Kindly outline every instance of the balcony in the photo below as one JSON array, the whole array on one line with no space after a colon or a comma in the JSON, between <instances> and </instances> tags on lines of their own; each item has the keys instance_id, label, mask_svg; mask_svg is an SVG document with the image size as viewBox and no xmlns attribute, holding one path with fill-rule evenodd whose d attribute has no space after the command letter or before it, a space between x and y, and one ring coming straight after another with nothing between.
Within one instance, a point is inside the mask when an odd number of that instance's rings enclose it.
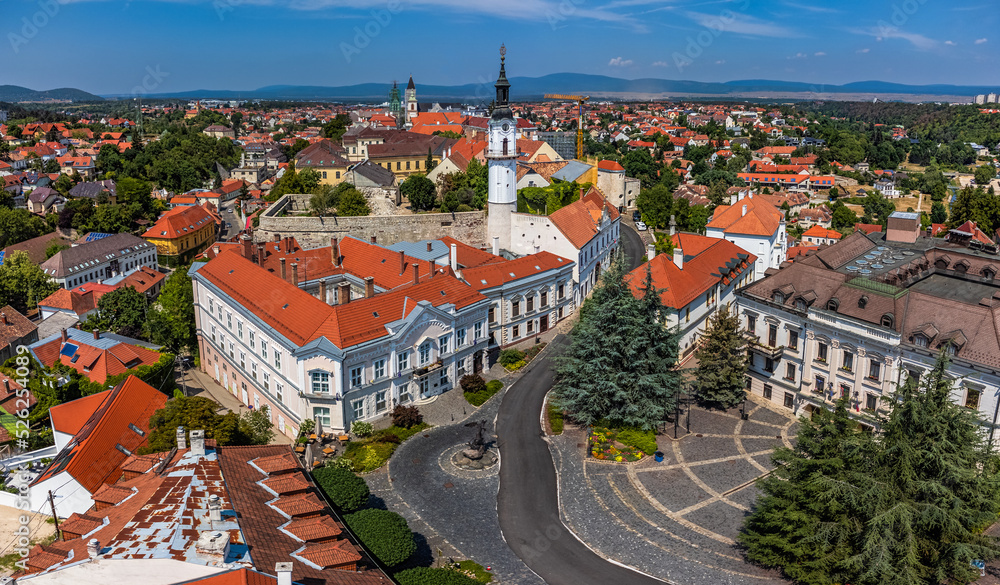
<instances>
[{"instance_id":1,"label":"balcony","mask_svg":"<svg viewBox=\"0 0 1000 585\"><path fill-rule=\"evenodd\" d=\"M439 370L443 367L443 362L440 360L423 367L416 368L411 374L411 380L417 380L427 376Z\"/></svg>"},{"instance_id":2,"label":"balcony","mask_svg":"<svg viewBox=\"0 0 1000 585\"><path fill-rule=\"evenodd\" d=\"M753 334L745 334L749 349L757 353L773 360L779 360L782 358L785 348L784 346L771 346L761 343Z\"/></svg>"}]
</instances>

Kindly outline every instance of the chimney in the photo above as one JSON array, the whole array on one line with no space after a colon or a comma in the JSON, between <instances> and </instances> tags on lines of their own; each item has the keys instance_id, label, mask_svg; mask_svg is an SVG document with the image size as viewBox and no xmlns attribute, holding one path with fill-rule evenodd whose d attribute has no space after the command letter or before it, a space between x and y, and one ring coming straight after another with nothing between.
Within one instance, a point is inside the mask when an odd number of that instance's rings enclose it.
<instances>
[{"instance_id":1,"label":"chimney","mask_svg":"<svg viewBox=\"0 0 1000 585\"><path fill-rule=\"evenodd\" d=\"M450 264L452 271L457 272L458 268L457 257L457 245L453 243L450 247Z\"/></svg>"},{"instance_id":2,"label":"chimney","mask_svg":"<svg viewBox=\"0 0 1000 585\"><path fill-rule=\"evenodd\" d=\"M405 274L405 267L406 265L405 254L403 251L399 251L399 274L401 275Z\"/></svg>"},{"instance_id":3,"label":"chimney","mask_svg":"<svg viewBox=\"0 0 1000 585\"><path fill-rule=\"evenodd\" d=\"M61 336L62 342L64 342L68 341L68 336L67 329L63 328L61 331Z\"/></svg>"},{"instance_id":4,"label":"chimney","mask_svg":"<svg viewBox=\"0 0 1000 585\"><path fill-rule=\"evenodd\" d=\"M257 260L259 266L263 267L266 258L265 247L263 243L257 243Z\"/></svg>"},{"instance_id":5,"label":"chimney","mask_svg":"<svg viewBox=\"0 0 1000 585\"><path fill-rule=\"evenodd\" d=\"M742 216L745 216L747 213L747 206L748 205L744 204L742 206Z\"/></svg>"},{"instance_id":6,"label":"chimney","mask_svg":"<svg viewBox=\"0 0 1000 585\"><path fill-rule=\"evenodd\" d=\"M656 255L655 246L654 244L648 244L647 247L647 260L650 260L654 259Z\"/></svg>"},{"instance_id":7,"label":"chimney","mask_svg":"<svg viewBox=\"0 0 1000 585\"><path fill-rule=\"evenodd\" d=\"M292 273L292 284L298 287L298 263L291 263Z\"/></svg>"},{"instance_id":8,"label":"chimney","mask_svg":"<svg viewBox=\"0 0 1000 585\"><path fill-rule=\"evenodd\" d=\"M376 235L372 235L370 238L370 243L374 245L377 244L377 237Z\"/></svg>"},{"instance_id":9,"label":"chimney","mask_svg":"<svg viewBox=\"0 0 1000 585\"><path fill-rule=\"evenodd\" d=\"M204 430L190 430L191 448L191 454L197 456L205 456L205 447Z\"/></svg>"},{"instance_id":10,"label":"chimney","mask_svg":"<svg viewBox=\"0 0 1000 585\"><path fill-rule=\"evenodd\" d=\"M492 249L492 254L495 255L499 255L499 236L494 236L493 240Z\"/></svg>"},{"instance_id":11,"label":"chimney","mask_svg":"<svg viewBox=\"0 0 1000 585\"><path fill-rule=\"evenodd\" d=\"M219 255L221 251L221 249L219 245L214 245L213 248L215 255Z\"/></svg>"},{"instance_id":12,"label":"chimney","mask_svg":"<svg viewBox=\"0 0 1000 585\"><path fill-rule=\"evenodd\" d=\"M87 544L87 549L88 555L92 560L97 558L99 556L101 548L100 543L97 539L90 539Z\"/></svg>"},{"instance_id":13,"label":"chimney","mask_svg":"<svg viewBox=\"0 0 1000 585\"><path fill-rule=\"evenodd\" d=\"M241 238L241 244L243 256L248 260L252 260L252 244L251 239L249 235L242 235Z\"/></svg>"},{"instance_id":14,"label":"chimney","mask_svg":"<svg viewBox=\"0 0 1000 585\"><path fill-rule=\"evenodd\" d=\"M9 325L8 318L6 314L7 313L0 313L0 322L4 325Z\"/></svg>"},{"instance_id":15,"label":"chimney","mask_svg":"<svg viewBox=\"0 0 1000 585\"><path fill-rule=\"evenodd\" d=\"M280 273L282 280L287 280L286 273L286 259L284 258L280 258Z\"/></svg>"},{"instance_id":16,"label":"chimney","mask_svg":"<svg viewBox=\"0 0 1000 585\"><path fill-rule=\"evenodd\" d=\"M679 269L683 269L684 260L684 256L683 252L681 248L675 248L673 252L673 259L674 263Z\"/></svg>"},{"instance_id":17,"label":"chimney","mask_svg":"<svg viewBox=\"0 0 1000 585\"><path fill-rule=\"evenodd\" d=\"M222 520L221 507L221 503L218 495L214 494L209 496L208 506L209 512L209 520L213 522L219 522Z\"/></svg>"},{"instance_id":18,"label":"chimney","mask_svg":"<svg viewBox=\"0 0 1000 585\"><path fill-rule=\"evenodd\" d=\"M274 241L275 243L279 243L281 240L281 236L279 233L275 233L274 236Z\"/></svg>"},{"instance_id":19,"label":"chimney","mask_svg":"<svg viewBox=\"0 0 1000 585\"><path fill-rule=\"evenodd\" d=\"M183 450L187 448L186 436L184 426L178 426L176 430L176 434L177 446L178 450Z\"/></svg>"},{"instance_id":20,"label":"chimney","mask_svg":"<svg viewBox=\"0 0 1000 585\"><path fill-rule=\"evenodd\" d=\"M412 267L413 279L413 283L416 284L419 282L419 264L417 263L413 263Z\"/></svg>"},{"instance_id":21,"label":"chimney","mask_svg":"<svg viewBox=\"0 0 1000 585\"><path fill-rule=\"evenodd\" d=\"M338 302L342 305L346 304L350 302L351 294L351 287L349 282L344 282L339 285Z\"/></svg>"},{"instance_id":22,"label":"chimney","mask_svg":"<svg viewBox=\"0 0 1000 585\"><path fill-rule=\"evenodd\" d=\"M4 389L4 396L5 396L9 395L11 391L9 381L6 377L3 381Z\"/></svg>"},{"instance_id":23,"label":"chimney","mask_svg":"<svg viewBox=\"0 0 1000 585\"><path fill-rule=\"evenodd\" d=\"M584 197L584 188L582 187L580 187L580 199L583 199Z\"/></svg>"},{"instance_id":24,"label":"chimney","mask_svg":"<svg viewBox=\"0 0 1000 585\"><path fill-rule=\"evenodd\" d=\"M375 294L374 282L374 278L370 276L365 277L365 298L372 298Z\"/></svg>"},{"instance_id":25,"label":"chimney","mask_svg":"<svg viewBox=\"0 0 1000 585\"><path fill-rule=\"evenodd\" d=\"M275 571L277 578L277 585L292 585L293 562L280 562L275 564Z\"/></svg>"},{"instance_id":26,"label":"chimney","mask_svg":"<svg viewBox=\"0 0 1000 585\"><path fill-rule=\"evenodd\" d=\"M427 244L427 250L428 252L432 252L432 242L428 241Z\"/></svg>"},{"instance_id":27,"label":"chimney","mask_svg":"<svg viewBox=\"0 0 1000 585\"><path fill-rule=\"evenodd\" d=\"M340 266L340 254L338 238L334 237L331 237L331 254L332 262L334 266Z\"/></svg>"},{"instance_id":28,"label":"chimney","mask_svg":"<svg viewBox=\"0 0 1000 585\"><path fill-rule=\"evenodd\" d=\"M100 333L99 329L93 329L92 332L94 341L95 340L99 340L100 338Z\"/></svg>"},{"instance_id":29,"label":"chimney","mask_svg":"<svg viewBox=\"0 0 1000 585\"><path fill-rule=\"evenodd\" d=\"M429 278L433 278L434 275L436 271L436 267L434 262L432 261L428 261L429 269Z\"/></svg>"},{"instance_id":30,"label":"chimney","mask_svg":"<svg viewBox=\"0 0 1000 585\"><path fill-rule=\"evenodd\" d=\"M327 297L326 283L326 279L322 279L319 283L319 299L323 301L324 303L327 302L326 295Z\"/></svg>"},{"instance_id":31,"label":"chimney","mask_svg":"<svg viewBox=\"0 0 1000 585\"><path fill-rule=\"evenodd\" d=\"M539 254L540 252L540 245L536 245L538 244L534 245L534 254Z\"/></svg>"},{"instance_id":32,"label":"chimney","mask_svg":"<svg viewBox=\"0 0 1000 585\"><path fill-rule=\"evenodd\" d=\"M676 233L676 228L677 224L676 223L675 216L671 215L669 226L669 234L672 238Z\"/></svg>"}]
</instances>

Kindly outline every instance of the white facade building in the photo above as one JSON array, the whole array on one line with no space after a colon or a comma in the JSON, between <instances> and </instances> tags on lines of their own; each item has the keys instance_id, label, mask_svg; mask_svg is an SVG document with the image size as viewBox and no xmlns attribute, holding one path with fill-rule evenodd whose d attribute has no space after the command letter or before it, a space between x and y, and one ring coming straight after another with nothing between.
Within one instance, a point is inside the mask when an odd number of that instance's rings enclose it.
<instances>
[{"instance_id":1,"label":"white facade building","mask_svg":"<svg viewBox=\"0 0 1000 585\"><path fill-rule=\"evenodd\" d=\"M787 242L784 213L763 199L753 197L752 192L741 192L735 204L727 206L721 205L717 207L706 228L706 235L711 238L725 239L757 257L755 265L755 279L763 278L769 268L778 269L787 258Z\"/></svg>"}]
</instances>

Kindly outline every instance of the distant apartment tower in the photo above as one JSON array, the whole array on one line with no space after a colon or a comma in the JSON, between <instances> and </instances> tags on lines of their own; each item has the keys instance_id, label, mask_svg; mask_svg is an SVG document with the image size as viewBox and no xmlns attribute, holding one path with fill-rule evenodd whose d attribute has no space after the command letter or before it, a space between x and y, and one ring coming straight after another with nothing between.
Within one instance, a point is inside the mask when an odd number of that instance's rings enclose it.
<instances>
[{"instance_id":1,"label":"distant apartment tower","mask_svg":"<svg viewBox=\"0 0 1000 585\"><path fill-rule=\"evenodd\" d=\"M997 103L997 94L992 92L987 95L986 99L986 103L994 104Z\"/></svg>"},{"instance_id":2,"label":"distant apartment tower","mask_svg":"<svg viewBox=\"0 0 1000 585\"><path fill-rule=\"evenodd\" d=\"M5 110L0 109L0 123L5 123L8 119L8 112Z\"/></svg>"},{"instance_id":3,"label":"distant apartment tower","mask_svg":"<svg viewBox=\"0 0 1000 585\"><path fill-rule=\"evenodd\" d=\"M986 101L986 95L984 94L980 94L975 96L974 100L976 105L981 105L985 103Z\"/></svg>"},{"instance_id":4,"label":"distant apartment tower","mask_svg":"<svg viewBox=\"0 0 1000 585\"><path fill-rule=\"evenodd\" d=\"M544 141L550 145L563 159L569 161L576 158L576 136L575 132L537 132L537 139Z\"/></svg>"}]
</instances>

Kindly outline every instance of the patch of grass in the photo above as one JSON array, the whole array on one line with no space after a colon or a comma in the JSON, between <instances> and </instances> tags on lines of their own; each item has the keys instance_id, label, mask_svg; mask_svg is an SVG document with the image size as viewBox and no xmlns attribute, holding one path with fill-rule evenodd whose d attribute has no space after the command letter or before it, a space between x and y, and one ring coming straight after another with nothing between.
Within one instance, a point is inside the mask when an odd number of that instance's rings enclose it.
<instances>
[{"instance_id":1,"label":"patch of grass","mask_svg":"<svg viewBox=\"0 0 1000 585\"><path fill-rule=\"evenodd\" d=\"M503 388L503 384L498 380L492 380L487 383L484 391L476 392L470 392L464 393L466 400L472 405L477 407L483 404Z\"/></svg>"},{"instance_id":2,"label":"patch of grass","mask_svg":"<svg viewBox=\"0 0 1000 585\"><path fill-rule=\"evenodd\" d=\"M369 472L379 468L387 462L401 442L430 427L426 422L409 428L393 426L376 432L371 436L363 440L349 442L341 458L350 461L352 470L359 473Z\"/></svg>"},{"instance_id":3,"label":"patch of grass","mask_svg":"<svg viewBox=\"0 0 1000 585\"><path fill-rule=\"evenodd\" d=\"M485 585L486 584L491 582L493 578L492 574L486 570L483 566L471 560L464 560L459 562L457 570L465 574L476 581Z\"/></svg>"},{"instance_id":4,"label":"patch of grass","mask_svg":"<svg viewBox=\"0 0 1000 585\"><path fill-rule=\"evenodd\" d=\"M564 427L564 417L562 409L558 408L550 399L547 403L547 414L550 428L553 435L558 435L562 434Z\"/></svg>"}]
</instances>

